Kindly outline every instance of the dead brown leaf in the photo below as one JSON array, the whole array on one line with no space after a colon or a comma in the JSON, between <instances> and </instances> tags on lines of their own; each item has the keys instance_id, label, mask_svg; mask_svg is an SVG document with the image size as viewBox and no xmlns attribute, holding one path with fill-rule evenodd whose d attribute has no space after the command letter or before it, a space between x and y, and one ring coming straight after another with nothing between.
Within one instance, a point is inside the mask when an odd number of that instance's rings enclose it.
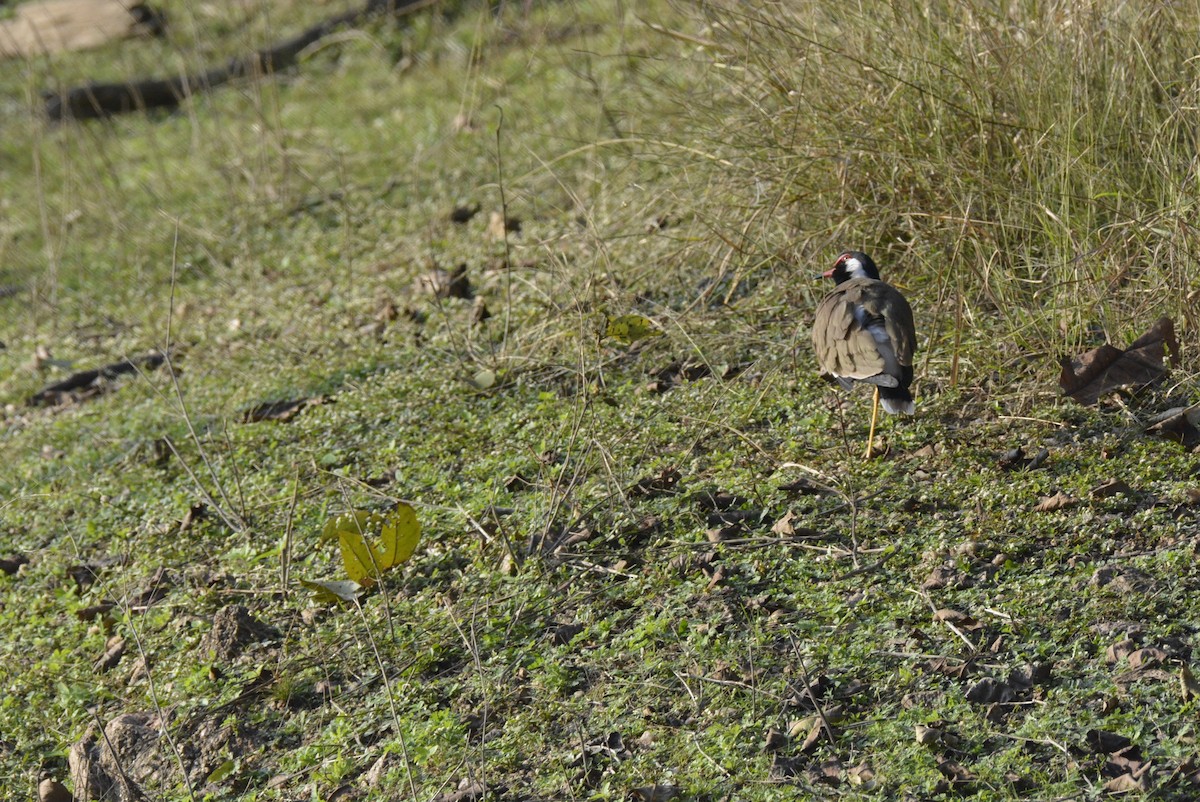
<instances>
[{"instance_id":1,"label":"dead brown leaf","mask_svg":"<svg viewBox=\"0 0 1200 802\"><path fill-rule=\"evenodd\" d=\"M811 527L803 526L798 526L794 523L797 519L796 514L789 510L784 516L775 522L772 526L771 531L781 537L813 537L819 534L817 530Z\"/></svg>"},{"instance_id":2,"label":"dead brown leaf","mask_svg":"<svg viewBox=\"0 0 1200 802\"><path fill-rule=\"evenodd\" d=\"M799 749L800 752L806 754L810 752L815 748L821 737L824 728L823 724L819 717L811 725L807 734Z\"/></svg>"},{"instance_id":3,"label":"dead brown leaf","mask_svg":"<svg viewBox=\"0 0 1200 802\"><path fill-rule=\"evenodd\" d=\"M932 672L956 679L963 679L974 671L972 660L965 661L944 657L937 657L929 660L925 665L926 669Z\"/></svg>"},{"instance_id":4,"label":"dead brown leaf","mask_svg":"<svg viewBox=\"0 0 1200 802\"><path fill-rule=\"evenodd\" d=\"M1073 358L1063 357L1060 361L1062 369L1059 380L1063 392L1081 404L1094 405L1102 396L1122 388L1141 389L1162 379L1168 372L1162 361L1169 354L1172 365L1178 362L1178 346L1172 320L1163 316L1147 332L1124 351L1109 343Z\"/></svg>"},{"instance_id":5,"label":"dead brown leaf","mask_svg":"<svg viewBox=\"0 0 1200 802\"><path fill-rule=\"evenodd\" d=\"M875 788L876 784L875 775L872 769L868 763L864 762L846 770L847 781L852 785L861 787L865 790L871 790Z\"/></svg>"},{"instance_id":6,"label":"dead brown leaf","mask_svg":"<svg viewBox=\"0 0 1200 802\"><path fill-rule=\"evenodd\" d=\"M1131 495L1133 492L1131 487L1124 481L1117 478L1113 478L1102 483L1091 490L1090 495L1092 499L1097 500L1109 498L1119 494L1126 495Z\"/></svg>"},{"instance_id":7,"label":"dead brown leaf","mask_svg":"<svg viewBox=\"0 0 1200 802\"><path fill-rule=\"evenodd\" d=\"M1155 418L1146 428L1147 433L1162 437L1179 443L1190 450L1200 443L1200 404L1189 407L1181 407L1173 408Z\"/></svg>"},{"instance_id":8,"label":"dead brown leaf","mask_svg":"<svg viewBox=\"0 0 1200 802\"><path fill-rule=\"evenodd\" d=\"M922 588L928 590L934 590L947 588L958 589L970 587L973 583L972 578L952 563L945 563L934 568L922 584Z\"/></svg>"},{"instance_id":9,"label":"dead brown leaf","mask_svg":"<svg viewBox=\"0 0 1200 802\"><path fill-rule=\"evenodd\" d=\"M310 398L290 399L271 402L264 402L245 411L242 416L242 423L253 423L267 421L289 422L302 411L308 407L320 405L331 402L331 398L327 396L318 396Z\"/></svg>"},{"instance_id":10,"label":"dead brown leaf","mask_svg":"<svg viewBox=\"0 0 1200 802\"><path fill-rule=\"evenodd\" d=\"M932 615L935 621L951 624L958 628L970 631L974 631L982 628L983 624L973 617L961 612L948 608L941 608Z\"/></svg>"},{"instance_id":11,"label":"dead brown leaf","mask_svg":"<svg viewBox=\"0 0 1200 802\"><path fill-rule=\"evenodd\" d=\"M789 740L786 734L776 728L773 727L768 729L764 737L763 751L774 752L784 749L788 745Z\"/></svg>"},{"instance_id":12,"label":"dead brown leaf","mask_svg":"<svg viewBox=\"0 0 1200 802\"><path fill-rule=\"evenodd\" d=\"M972 773L957 762L940 755L937 758L937 765L939 772L953 783L958 784L962 784L974 782L976 778Z\"/></svg>"},{"instance_id":13,"label":"dead brown leaf","mask_svg":"<svg viewBox=\"0 0 1200 802\"><path fill-rule=\"evenodd\" d=\"M107 640L105 653L98 659L94 665L94 670L98 673L104 673L116 667L124 653L125 647L125 640L118 635L114 635Z\"/></svg>"},{"instance_id":14,"label":"dead brown leaf","mask_svg":"<svg viewBox=\"0 0 1200 802\"><path fill-rule=\"evenodd\" d=\"M1090 585L1094 587L1106 587L1115 592L1122 594L1144 594L1153 589L1155 583L1151 577L1141 570L1131 566L1113 565L1106 565L1096 570L1089 581Z\"/></svg>"},{"instance_id":15,"label":"dead brown leaf","mask_svg":"<svg viewBox=\"0 0 1200 802\"><path fill-rule=\"evenodd\" d=\"M1148 787L1145 776L1135 778L1133 774L1127 772L1106 782L1104 786L1104 790L1109 793L1143 793L1147 791Z\"/></svg>"},{"instance_id":16,"label":"dead brown leaf","mask_svg":"<svg viewBox=\"0 0 1200 802\"><path fill-rule=\"evenodd\" d=\"M715 527L706 530L706 539L713 544L718 544L735 538L742 532L739 528L735 526L729 527Z\"/></svg>"},{"instance_id":17,"label":"dead brown leaf","mask_svg":"<svg viewBox=\"0 0 1200 802\"><path fill-rule=\"evenodd\" d=\"M1106 649L1105 657L1105 661L1110 664L1116 663L1132 654L1137 648L1137 643L1131 639L1126 638L1111 645Z\"/></svg>"},{"instance_id":18,"label":"dead brown leaf","mask_svg":"<svg viewBox=\"0 0 1200 802\"><path fill-rule=\"evenodd\" d=\"M1131 668L1138 669L1144 669L1153 668L1161 665L1168 659L1168 655L1164 650L1153 647L1147 647L1136 650L1129 655L1128 660Z\"/></svg>"},{"instance_id":19,"label":"dead brown leaf","mask_svg":"<svg viewBox=\"0 0 1200 802\"><path fill-rule=\"evenodd\" d=\"M1003 682L990 677L986 677L979 680L966 691L965 696L966 700L972 703L981 705L1002 704L1007 704L1018 698L1018 689L1008 682Z\"/></svg>"},{"instance_id":20,"label":"dead brown leaf","mask_svg":"<svg viewBox=\"0 0 1200 802\"><path fill-rule=\"evenodd\" d=\"M771 532L782 537L790 536L795 533L795 529L792 523L796 518L795 514L789 510L771 526Z\"/></svg>"},{"instance_id":21,"label":"dead brown leaf","mask_svg":"<svg viewBox=\"0 0 1200 802\"><path fill-rule=\"evenodd\" d=\"M1055 494L1056 495L1041 498L1035 507L1035 511L1040 512L1054 511L1069 508L1080 504L1078 500L1060 491Z\"/></svg>"}]
</instances>

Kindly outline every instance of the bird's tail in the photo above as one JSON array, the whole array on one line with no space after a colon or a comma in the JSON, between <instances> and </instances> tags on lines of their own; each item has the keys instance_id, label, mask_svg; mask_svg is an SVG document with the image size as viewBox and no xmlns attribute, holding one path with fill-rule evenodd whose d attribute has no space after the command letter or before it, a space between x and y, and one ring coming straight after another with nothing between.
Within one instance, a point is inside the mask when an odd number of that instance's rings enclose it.
<instances>
[{"instance_id":1,"label":"bird's tail","mask_svg":"<svg viewBox=\"0 0 1200 802\"><path fill-rule=\"evenodd\" d=\"M915 406L911 392L907 387L885 387L879 386L881 405L886 412L893 414L901 413L910 415L915 413Z\"/></svg>"}]
</instances>

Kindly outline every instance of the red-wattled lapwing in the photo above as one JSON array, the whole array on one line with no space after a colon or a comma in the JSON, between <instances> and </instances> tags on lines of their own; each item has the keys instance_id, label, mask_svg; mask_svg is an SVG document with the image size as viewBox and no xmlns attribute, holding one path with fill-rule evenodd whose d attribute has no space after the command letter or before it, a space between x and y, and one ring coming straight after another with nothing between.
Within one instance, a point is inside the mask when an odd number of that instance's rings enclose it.
<instances>
[{"instance_id":1,"label":"red-wattled lapwing","mask_svg":"<svg viewBox=\"0 0 1200 802\"><path fill-rule=\"evenodd\" d=\"M845 390L851 388L855 381L874 385L874 398L869 438L865 458L871 459L879 404L889 413L914 414L915 408L909 388L913 377L912 359L916 346L916 335L911 307L901 293L880 279L878 269L870 257L863 252L847 251L838 257L832 269L822 274L822 278L833 278L836 287L818 306L812 331L813 346L822 372L837 380Z\"/></svg>"}]
</instances>

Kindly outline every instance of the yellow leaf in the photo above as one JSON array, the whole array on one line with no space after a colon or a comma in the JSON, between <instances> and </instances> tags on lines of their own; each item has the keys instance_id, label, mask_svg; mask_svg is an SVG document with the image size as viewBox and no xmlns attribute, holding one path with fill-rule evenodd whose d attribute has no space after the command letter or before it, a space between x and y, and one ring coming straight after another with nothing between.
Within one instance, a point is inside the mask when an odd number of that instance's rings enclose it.
<instances>
[{"instance_id":1,"label":"yellow leaf","mask_svg":"<svg viewBox=\"0 0 1200 802\"><path fill-rule=\"evenodd\" d=\"M644 339L663 335L663 331L656 326L652 321L645 317L633 314L614 317L608 317L605 333L605 337L610 337L627 344Z\"/></svg>"},{"instance_id":2,"label":"yellow leaf","mask_svg":"<svg viewBox=\"0 0 1200 802\"><path fill-rule=\"evenodd\" d=\"M420 526L413 508L401 502L395 509L385 515L363 511L351 511L330 520L323 527L322 540L337 538L347 576L355 583L367 587L372 586L382 573L410 559L420 539Z\"/></svg>"},{"instance_id":3,"label":"yellow leaf","mask_svg":"<svg viewBox=\"0 0 1200 802\"><path fill-rule=\"evenodd\" d=\"M387 570L408 560L413 553L420 539L420 525L415 512L410 505L400 502L395 509L384 518L381 531L381 547L377 552L377 558L380 570Z\"/></svg>"},{"instance_id":4,"label":"yellow leaf","mask_svg":"<svg viewBox=\"0 0 1200 802\"><path fill-rule=\"evenodd\" d=\"M321 542L327 542L338 538L340 532L346 531L364 536L377 533L382 522L382 517L376 513L358 510L345 513L329 519L323 527L321 538Z\"/></svg>"},{"instance_id":5,"label":"yellow leaf","mask_svg":"<svg viewBox=\"0 0 1200 802\"><path fill-rule=\"evenodd\" d=\"M339 530L338 538L344 565L346 572L350 579L365 587L373 586L378 574L379 558L375 551L359 533L346 530Z\"/></svg>"}]
</instances>

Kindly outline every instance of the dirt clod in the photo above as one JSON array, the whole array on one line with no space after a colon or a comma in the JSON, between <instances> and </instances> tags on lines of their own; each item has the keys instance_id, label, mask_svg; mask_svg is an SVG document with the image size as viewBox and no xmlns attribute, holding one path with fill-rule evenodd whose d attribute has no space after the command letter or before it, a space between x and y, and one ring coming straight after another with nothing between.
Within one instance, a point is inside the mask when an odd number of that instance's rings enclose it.
<instances>
[{"instance_id":1,"label":"dirt clod","mask_svg":"<svg viewBox=\"0 0 1200 802\"><path fill-rule=\"evenodd\" d=\"M246 608L240 605L230 605L215 613L212 627L202 642L202 649L211 652L217 659L231 660L237 657L251 644L260 641L272 640L280 636L278 630L255 619Z\"/></svg>"}]
</instances>

